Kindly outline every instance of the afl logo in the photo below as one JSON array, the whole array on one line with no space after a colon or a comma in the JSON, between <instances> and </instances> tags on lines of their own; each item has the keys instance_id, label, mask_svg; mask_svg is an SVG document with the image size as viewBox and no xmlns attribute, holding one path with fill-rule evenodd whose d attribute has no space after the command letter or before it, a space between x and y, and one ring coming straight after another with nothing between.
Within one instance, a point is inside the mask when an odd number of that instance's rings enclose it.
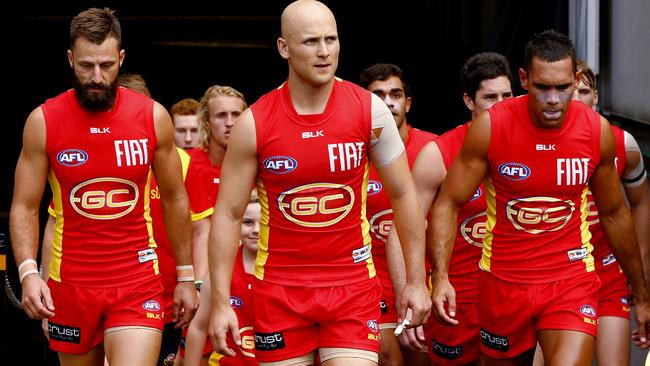
<instances>
[{"instance_id":1,"label":"afl logo","mask_svg":"<svg viewBox=\"0 0 650 366\"><path fill-rule=\"evenodd\" d=\"M378 324L376 320L368 320L367 323L368 328L372 331L374 332L378 332L379 330Z\"/></svg>"},{"instance_id":2,"label":"afl logo","mask_svg":"<svg viewBox=\"0 0 650 366\"><path fill-rule=\"evenodd\" d=\"M468 243L478 247L483 247L483 238L485 237L486 229L486 222L487 216L485 212L481 212L471 216L464 220L461 224L459 230L462 236Z\"/></svg>"},{"instance_id":3,"label":"afl logo","mask_svg":"<svg viewBox=\"0 0 650 366\"><path fill-rule=\"evenodd\" d=\"M142 308L147 311L156 312L160 311L161 309L160 305L157 301L153 300L148 300L142 304Z\"/></svg>"},{"instance_id":4,"label":"afl logo","mask_svg":"<svg viewBox=\"0 0 650 366\"><path fill-rule=\"evenodd\" d=\"M374 180L370 180L368 183L367 191L367 195L370 196L374 195L378 193L382 190L382 184L378 181Z\"/></svg>"},{"instance_id":5,"label":"afl logo","mask_svg":"<svg viewBox=\"0 0 650 366\"><path fill-rule=\"evenodd\" d=\"M92 219L103 220L116 219L124 216L133 211L138 201L139 195L138 186L134 183L124 179L112 177L101 177L82 182L73 188L70 193L70 201L71 205L76 212L85 217Z\"/></svg>"},{"instance_id":6,"label":"afl logo","mask_svg":"<svg viewBox=\"0 0 650 366\"><path fill-rule=\"evenodd\" d=\"M481 197L482 193L482 191L480 187L478 187L474 195L473 196L470 200L470 202L475 200Z\"/></svg>"},{"instance_id":7,"label":"afl logo","mask_svg":"<svg viewBox=\"0 0 650 366\"><path fill-rule=\"evenodd\" d=\"M580 312L585 315L591 317L596 317L596 312L593 307L592 307L589 305L584 305L580 307Z\"/></svg>"},{"instance_id":8,"label":"afl logo","mask_svg":"<svg viewBox=\"0 0 650 366\"><path fill-rule=\"evenodd\" d=\"M263 163L264 168L275 174L286 174L291 172L296 169L297 165L297 161L293 158L288 156L273 156L264 160Z\"/></svg>"},{"instance_id":9,"label":"afl logo","mask_svg":"<svg viewBox=\"0 0 650 366\"><path fill-rule=\"evenodd\" d=\"M498 167L499 173L506 178L510 180L517 181L525 180L530 176L531 172L530 168L523 164L519 163L511 162L503 163Z\"/></svg>"},{"instance_id":10,"label":"afl logo","mask_svg":"<svg viewBox=\"0 0 650 366\"><path fill-rule=\"evenodd\" d=\"M77 149L69 149L60 152L57 156L57 160L61 165L68 166L78 166L83 164L88 160L88 155L85 151Z\"/></svg>"},{"instance_id":11,"label":"afl logo","mask_svg":"<svg viewBox=\"0 0 650 366\"><path fill-rule=\"evenodd\" d=\"M243 300L240 298L235 296L231 296L230 299L230 306L235 309L240 308L241 308L243 304Z\"/></svg>"},{"instance_id":12,"label":"afl logo","mask_svg":"<svg viewBox=\"0 0 650 366\"><path fill-rule=\"evenodd\" d=\"M355 199L355 195L352 189L345 185L330 183L314 183L297 187L283 193L278 196L278 203L279 209L288 220L298 225L306 227L325 227L333 225L344 219L352 209Z\"/></svg>"}]
</instances>

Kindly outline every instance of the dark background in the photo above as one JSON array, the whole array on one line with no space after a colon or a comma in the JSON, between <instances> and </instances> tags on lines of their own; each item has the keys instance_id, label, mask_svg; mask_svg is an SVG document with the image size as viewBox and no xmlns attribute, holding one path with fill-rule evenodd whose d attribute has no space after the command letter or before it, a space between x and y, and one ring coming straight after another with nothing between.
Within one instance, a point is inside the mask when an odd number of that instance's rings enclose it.
<instances>
[{"instance_id":1,"label":"dark background","mask_svg":"<svg viewBox=\"0 0 650 366\"><path fill-rule=\"evenodd\" d=\"M175 102L186 97L200 98L207 87L215 84L230 85L243 92L250 103L285 80L287 73L286 62L277 53L275 41L279 35L280 14L289 1L189 1L164 4L156 2L132 0L128 1L86 2L28 1L14 2L12 13L2 16L3 53L5 72L2 147L0 190L0 233L6 232L13 185L13 173L20 150L23 124L29 113L42 102L71 87L72 73L67 63L69 21L73 16L91 6L108 6L116 10L122 26L126 58L121 71L138 73L144 76L154 98L168 108ZM564 33L568 31L568 4L562 0L530 1L485 0L349 1L325 1L337 18L341 47L338 76L354 82L363 68L378 62L395 63L402 68L412 89L413 105L407 120L416 127L439 134L471 117L462 102L459 84L460 66L469 56L482 51L500 52L510 59L513 75L521 65L524 45L532 33L552 28ZM11 306L4 295L1 302L0 365L35 365L56 364L56 358L46 351L39 325ZM523 93L517 82L513 81L513 90L517 95Z\"/></svg>"}]
</instances>

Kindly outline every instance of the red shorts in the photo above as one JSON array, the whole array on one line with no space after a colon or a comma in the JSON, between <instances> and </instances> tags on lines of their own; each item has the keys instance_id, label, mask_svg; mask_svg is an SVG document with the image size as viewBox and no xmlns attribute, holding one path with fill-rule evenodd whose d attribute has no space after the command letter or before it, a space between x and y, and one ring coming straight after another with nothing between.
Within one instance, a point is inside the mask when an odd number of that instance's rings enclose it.
<instances>
[{"instance_id":1,"label":"red shorts","mask_svg":"<svg viewBox=\"0 0 650 366\"><path fill-rule=\"evenodd\" d=\"M379 329L387 329L396 328L397 322L398 317L394 298L382 296L380 303L380 310Z\"/></svg>"},{"instance_id":2,"label":"red shorts","mask_svg":"<svg viewBox=\"0 0 650 366\"><path fill-rule=\"evenodd\" d=\"M184 359L185 355L186 341L188 331L188 327L183 327L182 332L181 338L179 346L179 355L183 357ZM210 355L213 351L213 349L212 344L209 337L206 337L202 354L204 356Z\"/></svg>"},{"instance_id":3,"label":"red shorts","mask_svg":"<svg viewBox=\"0 0 650 366\"><path fill-rule=\"evenodd\" d=\"M55 308L55 316L48 320L48 329L51 349L60 352L74 354L80 354L88 352L103 341L105 331L111 328L125 326L137 326L157 329L162 331L164 311L161 305L163 289L159 276L145 282L140 282L126 286L106 287L99 288L77 287L49 279L48 283Z\"/></svg>"},{"instance_id":4,"label":"red shorts","mask_svg":"<svg viewBox=\"0 0 650 366\"><path fill-rule=\"evenodd\" d=\"M477 317L477 302L471 303L457 303L456 319L460 323L455 326L449 326L438 323L435 317L430 317L429 322L425 326L425 337L428 344L428 351L430 359L436 364L441 365L465 365L476 361L480 358L479 339L479 327Z\"/></svg>"},{"instance_id":5,"label":"red shorts","mask_svg":"<svg viewBox=\"0 0 650 366\"><path fill-rule=\"evenodd\" d=\"M597 267L597 273L601 281L601 287L598 293L598 316L612 316L630 319L630 306L628 300L630 296L631 292L627 282L627 278L616 261L610 259L607 255L603 261L608 264L601 268Z\"/></svg>"},{"instance_id":6,"label":"red shorts","mask_svg":"<svg viewBox=\"0 0 650 366\"><path fill-rule=\"evenodd\" d=\"M479 281L479 304L478 316L481 340L481 351L490 357L498 359L512 358L536 346L538 331L548 329L577 331L589 334L595 337L597 333L597 293L601 283L595 272L587 273L583 276L541 284L528 284L514 283L502 280L487 272L481 271Z\"/></svg>"},{"instance_id":7,"label":"red shorts","mask_svg":"<svg viewBox=\"0 0 650 366\"><path fill-rule=\"evenodd\" d=\"M278 285L256 280L253 286L255 345L257 362L271 362L285 360L305 355L319 348L347 348L364 350L379 353L379 327L377 321L380 315L379 303L381 294L381 288L376 278L343 286L309 288Z\"/></svg>"}]
</instances>

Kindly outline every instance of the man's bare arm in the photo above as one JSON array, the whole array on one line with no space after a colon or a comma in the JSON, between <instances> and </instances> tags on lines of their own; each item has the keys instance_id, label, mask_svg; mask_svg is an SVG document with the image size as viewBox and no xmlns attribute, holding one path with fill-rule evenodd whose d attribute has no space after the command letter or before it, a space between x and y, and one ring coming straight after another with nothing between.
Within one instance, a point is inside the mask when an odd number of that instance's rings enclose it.
<instances>
[{"instance_id":1,"label":"man's bare arm","mask_svg":"<svg viewBox=\"0 0 650 366\"><path fill-rule=\"evenodd\" d=\"M215 351L227 355L234 356L235 352L226 345L226 332L231 331L235 342L240 342L239 329L236 316L230 306L229 300L233 266L239 241L242 218L251 194L258 167L256 145L256 140L254 120L252 112L248 109L242 113L229 138L228 146L221 170L219 194L212 219L208 245L210 276L212 285L211 306L212 310L210 321L209 332Z\"/></svg>"}]
</instances>

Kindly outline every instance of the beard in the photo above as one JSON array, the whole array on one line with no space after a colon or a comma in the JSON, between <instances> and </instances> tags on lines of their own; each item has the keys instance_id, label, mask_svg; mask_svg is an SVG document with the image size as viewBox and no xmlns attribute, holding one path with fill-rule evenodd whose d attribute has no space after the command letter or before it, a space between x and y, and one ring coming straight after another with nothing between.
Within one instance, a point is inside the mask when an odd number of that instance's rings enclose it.
<instances>
[{"instance_id":1,"label":"beard","mask_svg":"<svg viewBox=\"0 0 650 366\"><path fill-rule=\"evenodd\" d=\"M118 88L117 77L111 84L97 83L91 82L84 84L78 79L76 75L73 75L73 86L76 93L77 99L83 109L89 112L98 112L110 110L113 106L116 98ZM102 91L97 91L98 88ZM91 88L95 90L90 91Z\"/></svg>"}]
</instances>

